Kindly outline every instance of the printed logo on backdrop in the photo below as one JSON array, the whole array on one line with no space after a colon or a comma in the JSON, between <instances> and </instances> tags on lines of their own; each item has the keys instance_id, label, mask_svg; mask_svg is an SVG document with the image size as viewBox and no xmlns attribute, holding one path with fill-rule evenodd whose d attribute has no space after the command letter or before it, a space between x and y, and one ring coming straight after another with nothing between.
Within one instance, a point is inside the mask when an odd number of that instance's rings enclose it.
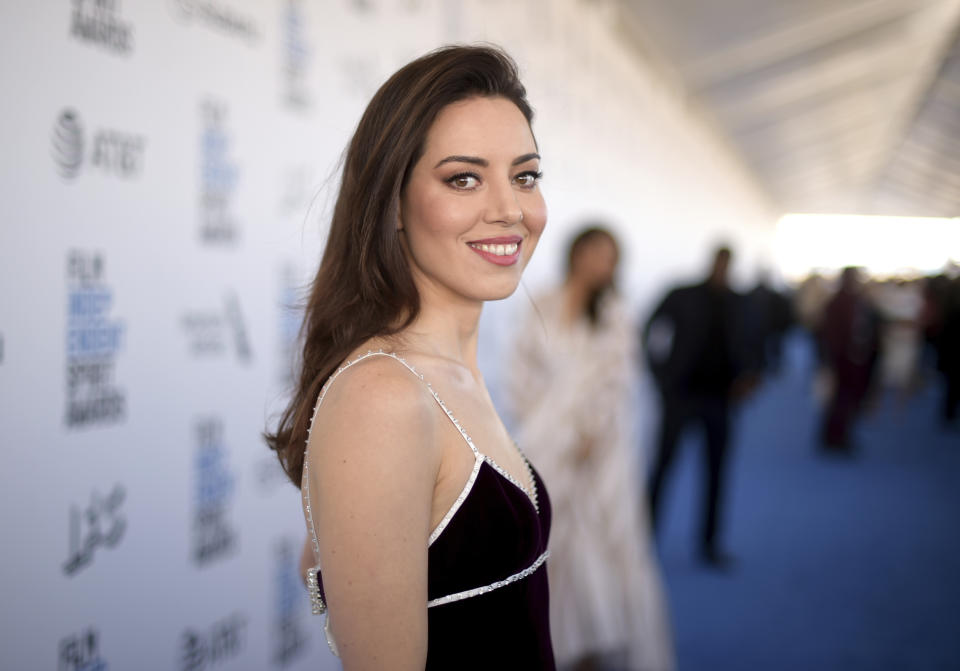
<instances>
[{"instance_id":1,"label":"printed logo on backdrop","mask_svg":"<svg viewBox=\"0 0 960 671\"><path fill-rule=\"evenodd\" d=\"M64 109L55 123L53 135L52 152L59 174L66 179L71 179L79 173L83 161L84 147L84 135L83 128L78 115L74 110Z\"/></svg>"},{"instance_id":2,"label":"printed logo on backdrop","mask_svg":"<svg viewBox=\"0 0 960 671\"><path fill-rule=\"evenodd\" d=\"M216 560L232 556L238 549L237 532L229 520L235 485L235 477L227 462L228 453L224 441L223 421L215 415L198 419L194 425L196 444L194 464L195 474L193 536L192 558L198 566L204 566Z\"/></svg>"},{"instance_id":3,"label":"printed logo on backdrop","mask_svg":"<svg viewBox=\"0 0 960 671\"><path fill-rule=\"evenodd\" d=\"M275 597L273 627L273 660L276 666L285 667L305 653L309 639L303 620L305 614L308 614L306 593L299 575L299 554L295 549L295 544L288 537L279 541L274 548L274 591Z\"/></svg>"},{"instance_id":4,"label":"printed logo on backdrop","mask_svg":"<svg viewBox=\"0 0 960 671\"><path fill-rule=\"evenodd\" d=\"M118 0L71 0L72 8L70 34L74 39L102 46L120 55L130 55L133 45L133 28L131 23L123 21L120 12Z\"/></svg>"},{"instance_id":5,"label":"printed logo on backdrop","mask_svg":"<svg viewBox=\"0 0 960 671\"><path fill-rule=\"evenodd\" d=\"M124 536L128 524L122 513L122 507L126 497L126 489L118 483L105 497L95 490L91 494L89 503L83 506L71 505L69 513L68 556L62 567L65 575L71 577L85 567L91 564L98 548L111 549L117 546Z\"/></svg>"},{"instance_id":6,"label":"printed logo on backdrop","mask_svg":"<svg viewBox=\"0 0 960 671\"><path fill-rule=\"evenodd\" d=\"M283 46L284 100L289 107L297 109L306 109L312 105L307 89L307 81L309 72L310 50L307 41L307 33L302 0L288 0L283 19Z\"/></svg>"},{"instance_id":7,"label":"printed logo on backdrop","mask_svg":"<svg viewBox=\"0 0 960 671\"><path fill-rule=\"evenodd\" d=\"M261 32L253 18L238 11L222 0L169 0L170 5L174 18L184 24L195 24L200 26L246 42L251 46L260 41Z\"/></svg>"},{"instance_id":8,"label":"printed logo on backdrop","mask_svg":"<svg viewBox=\"0 0 960 671\"><path fill-rule=\"evenodd\" d=\"M86 162L89 171L105 176L126 179L132 179L139 176L143 169L146 141L145 135L106 128L98 128L93 131L88 145L84 126L78 111L66 107L61 112L54 124L52 135L52 156L57 171L64 179L71 180L79 176Z\"/></svg>"},{"instance_id":9,"label":"printed logo on backdrop","mask_svg":"<svg viewBox=\"0 0 960 671\"><path fill-rule=\"evenodd\" d=\"M72 250L67 257L66 395L65 424L72 429L121 423L126 417L127 399L126 392L116 384L115 376L117 359L122 348L126 327L125 322L111 315L114 294L105 277L105 257L102 253Z\"/></svg>"},{"instance_id":10,"label":"printed logo on backdrop","mask_svg":"<svg viewBox=\"0 0 960 671\"><path fill-rule=\"evenodd\" d=\"M213 100L206 100L201 105L201 120L202 124L201 143L200 224L200 240L207 245L224 245L236 243L239 238L239 224L234 211L234 198L239 178L239 165L230 157L231 137L226 127L227 105Z\"/></svg>"},{"instance_id":11,"label":"printed logo on backdrop","mask_svg":"<svg viewBox=\"0 0 960 671\"><path fill-rule=\"evenodd\" d=\"M233 292L226 294L222 307L216 309L194 310L184 313L181 318L181 326L187 341L188 350L193 357L200 359L225 357L232 351L240 363L249 364L253 357L246 325L237 295Z\"/></svg>"},{"instance_id":12,"label":"printed logo on backdrop","mask_svg":"<svg viewBox=\"0 0 960 671\"><path fill-rule=\"evenodd\" d=\"M215 668L239 656L245 646L247 631L247 619L244 614L237 612L220 620L203 630L188 628L181 634L180 655L180 670L185 671L202 671Z\"/></svg>"},{"instance_id":13,"label":"printed logo on backdrop","mask_svg":"<svg viewBox=\"0 0 960 671\"><path fill-rule=\"evenodd\" d=\"M69 635L60 640L58 646L58 671L106 671L109 667L106 661L101 654L99 647L100 634L95 628L90 627L80 632Z\"/></svg>"}]
</instances>

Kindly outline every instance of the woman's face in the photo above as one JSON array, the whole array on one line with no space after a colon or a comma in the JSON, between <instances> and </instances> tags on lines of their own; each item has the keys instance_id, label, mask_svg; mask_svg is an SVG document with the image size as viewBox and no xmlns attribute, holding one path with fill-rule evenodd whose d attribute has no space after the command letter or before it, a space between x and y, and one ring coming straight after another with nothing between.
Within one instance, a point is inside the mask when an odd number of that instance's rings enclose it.
<instances>
[{"instance_id":1,"label":"woman's face","mask_svg":"<svg viewBox=\"0 0 960 671\"><path fill-rule=\"evenodd\" d=\"M539 187L539 156L526 118L512 102L502 97L473 97L444 107L427 133L423 154L413 168L401 198L399 223L402 242L411 264L412 274L423 299L431 295L472 301L501 300L514 292L546 223L546 206Z\"/></svg>"},{"instance_id":2,"label":"woman's face","mask_svg":"<svg viewBox=\"0 0 960 671\"><path fill-rule=\"evenodd\" d=\"M572 267L572 272L592 290L597 290L609 286L613 281L618 261L618 251L614 242L606 235L597 235L584 241L574 256Z\"/></svg>"}]
</instances>

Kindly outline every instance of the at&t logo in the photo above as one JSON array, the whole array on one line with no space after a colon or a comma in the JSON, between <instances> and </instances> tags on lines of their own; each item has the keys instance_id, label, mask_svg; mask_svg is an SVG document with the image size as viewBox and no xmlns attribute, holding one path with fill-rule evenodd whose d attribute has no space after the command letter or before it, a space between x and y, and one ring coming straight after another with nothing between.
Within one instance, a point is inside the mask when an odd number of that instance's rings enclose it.
<instances>
[{"instance_id":1,"label":"at&t logo","mask_svg":"<svg viewBox=\"0 0 960 671\"><path fill-rule=\"evenodd\" d=\"M56 119L52 134L52 154L57 172L65 179L72 180L78 177L85 163L89 164L89 169L103 175L125 179L131 179L139 176L143 169L146 140L144 135L111 129L98 128L90 135L91 141L88 146L85 130L78 111L66 107Z\"/></svg>"},{"instance_id":2,"label":"at&t logo","mask_svg":"<svg viewBox=\"0 0 960 671\"><path fill-rule=\"evenodd\" d=\"M52 149L53 157L59 174L66 179L72 179L78 174L83 160L84 147L83 128L77 113L71 109L64 109L58 118L54 127Z\"/></svg>"}]
</instances>

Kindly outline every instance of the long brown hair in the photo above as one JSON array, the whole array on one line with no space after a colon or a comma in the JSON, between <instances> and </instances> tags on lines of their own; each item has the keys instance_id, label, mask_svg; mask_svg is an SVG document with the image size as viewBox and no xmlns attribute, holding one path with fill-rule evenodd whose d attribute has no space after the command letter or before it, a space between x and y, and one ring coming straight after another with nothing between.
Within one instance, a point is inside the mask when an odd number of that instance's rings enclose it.
<instances>
[{"instance_id":1,"label":"long brown hair","mask_svg":"<svg viewBox=\"0 0 960 671\"><path fill-rule=\"evenodd\" d=\"M420 299L398 237L397 222L400 195L413 168L423 152L426 135L438 113L449 104L475 96L499 96L514 102L530 123L534 117L514 61L499 48L488 46L452 46L438 49L404 66L381 86L365 110L347 150L340 187L322 260L310 290L301 331L302 354L291 400L281 416L276 431L263 436L294 484L300 487L309 422L322 385L351 352L371 337L394 335L410 324L419 313Z\"/></svg>"}]
</instances>

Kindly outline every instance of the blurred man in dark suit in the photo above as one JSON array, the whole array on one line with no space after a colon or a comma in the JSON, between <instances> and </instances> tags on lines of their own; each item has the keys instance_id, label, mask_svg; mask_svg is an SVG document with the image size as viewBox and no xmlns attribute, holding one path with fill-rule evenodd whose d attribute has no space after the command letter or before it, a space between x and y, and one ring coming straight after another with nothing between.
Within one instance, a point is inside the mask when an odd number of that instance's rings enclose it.
<instances>
[{"instance_id":1,"label":"blurred man in dark suit","mask_svg":"<svg viewBox=\"0 0 960 671\"><path fill-rule=\"evenodd\" d=\"M651 514L656 528L664 482L675 460L678 443L685 428L692 424L701 424L704 430L707 465L699 556L711 567L726 568L731 560L720 548L718 540L729 439L731 401L748 393L754 376L748 375L742 319L743 307L742 298L729 287L727 278L731 257L730 248L722 247L715 252L711 273L704 282L671 290L655 310L645 327L643 337L648 362L661 394L662 414L657 447L649 488Z\"/></svg>"},{"instance_id":2,"label":"blurred man in dark suit","mask_svg":"<svg viewBox=\"0 0 960 671\"><path fill-rule=\"evenodd\" d=\"M821 350L832 377L831 396L824 413L821 429L821 443L824 450L835 454L852 455L851 427L861 411L870 388L880 351L880 316L864 292L858 269L850 266L842 271L840 288L827 304L820 328Z\"/></svg>"}]
</instances>

